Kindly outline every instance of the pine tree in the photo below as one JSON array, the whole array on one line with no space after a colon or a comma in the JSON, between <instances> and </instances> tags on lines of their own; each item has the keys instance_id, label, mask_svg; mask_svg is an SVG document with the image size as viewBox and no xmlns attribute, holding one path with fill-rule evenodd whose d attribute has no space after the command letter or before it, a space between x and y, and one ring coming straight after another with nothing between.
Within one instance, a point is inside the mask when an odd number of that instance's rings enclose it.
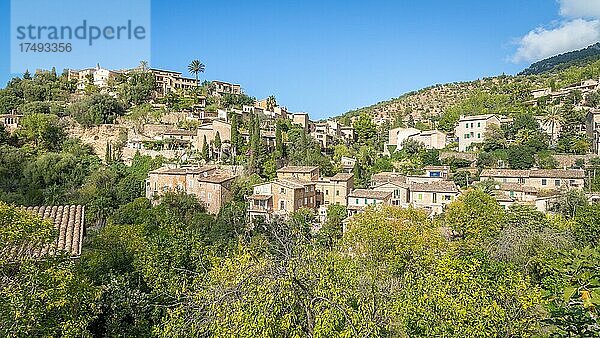
<instances>
[{"instance_id":1,"label":"pine tree","mask_svg":"<svg viewBox=\"0 0 600 338\"><path fill-rule=\"evenodd\" d=\"M29 69L27 69L24 74L23 77L23 79L27 79L27 80L31 79L31 75L29 71L27 70Z\"/></svg>"}]
</instances>

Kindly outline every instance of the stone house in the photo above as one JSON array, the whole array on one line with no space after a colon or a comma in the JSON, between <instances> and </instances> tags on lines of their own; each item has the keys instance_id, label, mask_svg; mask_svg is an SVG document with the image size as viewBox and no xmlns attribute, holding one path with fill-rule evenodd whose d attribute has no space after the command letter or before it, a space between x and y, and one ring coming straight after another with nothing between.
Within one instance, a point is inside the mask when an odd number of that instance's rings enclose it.
<instances>
[{"instance_id":1,"label":"stone house","mask_svg":"<svg viewBox=\"0 0 600 338\"><path fill-rule=\"evenodd\" d=\"M146 197L154 202L158 200L163 193L170 192L180 192L196 196L206 207L208 212L212 214L217 214L222 206L226 203L230 201L232 197L231 185L235 177L229 173L219 170L213 166L203 166L205 167L182 168L175 168L163 167L150 172L146 181Z\"/></svg>"},{"instance_id":2,"label":"stone house","mask_svg":"<svg viewBox=\"0 0 600 338\"><path fill-rule=\"evenodd\" d=\"M354 189L354 175L350 173L339 173L329 178L323 178L317 181L316 180L317 200L317 207L322 205L326 206L331 205L341 205L346 206L348 194Z\"/></svg>"},{"instance_id":3,"label":"stone house","mask_svg":"<svg viewBox=\"0 0 600 338\"><path fill-rule=\"evenodd\" d=\"M389 205L390 203L392 193L388 191L378 191L367 189L355 189L348 195L348 199L347 206L348 216L352 216L364 210L367 206L385 205Z\"/></svg>"},{"instance_id":4,"label":"stone house","mask_svg":"<svg viewBox=\"0 0 600 338\"><path fill-rule=\"evenodd\" d=\"M498 169L486 169L481 172L480 177L480 181L493 180L500 183L514 183L540 190L578 189L583 189L584 185L585 173L584 169L542 169L520 170Z\"/></svg>"},{"instance_id":5,"label":"stone house","mask_svg":"<svg viewBox=\"0 0 600 338\"><path fill-rule=\"evenodd\" d=\"M18 128L20 124L20 122L24 115L18 114L1 114L0 117L0 125L4 126L5 130L8 132L12 132Z\"/></svg>"},{"instance_id":6,"label":"stone house","mask_svg":"<svg viewBox=\"0 0 600 338\"><path fill-rule=\"evenodd\" d=\"M290 178L294 178L307 181L317 181L319 178L319 168L315 166L287 166L277 170L277 178L279 179Z\"/></svg>"},{"instance_id":7,"label":"stone house","mask_svg":"<svg viewBox=\"0 0 600 338\"><path fill-rule=\"evenodd\" d=\"M248 213L250 220L260 217L265 219L269 219L274 215L285 217L292 213L297 211L302 208L316 209L316 193L315 182L307 181L289 177L287 178L279 179L275 181L254 186L252 195L247 197L248 203Z\"/></svg>"},{"instance_id":8,"label":"stone house","mask_svg":"<svg viewBox=\"0 0 600 338\"><path fill-rule=\"evenodd\" d=\"M501 122L498 116L491 114L485 114L487 115L464 116L464 115L460 117L458 124L455 129L455 135L458 140L460 152L465 152L473 143L482 143L485 138L484 134L489 126L493 125L500 126Z\"/></svg>"},{"instance_id":9,"label":"stone house","mask_svg":"<svg viewBox=\"0 0 600 338\"><path fill-rule=\"evenodd\" d=\"M436 181L438 182L422 183L414 183L410 184L410 204L417 208L425 209L431 212L431 214L436 215L442 213L445 207L456 199L460 195L460 191L453 181Z\"/></svg>"},{"instance_id":10,"label":"stone house","mask_svg":"<svg viewBox=\"0 0 600 338\"><path fill-rule=\"evenodd\" d=\"M396 206L407 207L410 201L410 185L400 180L391 180L385 183L381 183L372 189L376 191L391 192L390 203L391 205Z\"/></svg>"}]
</instances>

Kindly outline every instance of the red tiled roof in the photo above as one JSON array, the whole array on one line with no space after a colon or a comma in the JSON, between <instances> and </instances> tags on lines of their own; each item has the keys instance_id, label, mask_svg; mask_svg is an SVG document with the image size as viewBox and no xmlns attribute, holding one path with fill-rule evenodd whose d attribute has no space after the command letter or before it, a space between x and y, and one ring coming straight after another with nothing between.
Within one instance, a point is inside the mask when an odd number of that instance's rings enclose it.
<instances>
[{"instance_id":1,"label":"red tiled roof","mask_svg":"<svg viewBox=\"0 0 600 338\"><path fill-rule=\"evenodd\" d=\"M81 255L81 249L85 229L84 222L84 217L85 207L81 205L66 205L64 206L44 206L26 207L25 210L39 216L43 219L48 219L52 221L57 231L57 237L53 244L47 245L44 247L37 247L33 244L29 246L25 245L19 248L0 248L1 255L7 255L10 260L18 260L24 258L36 258L48 255L54 255L60 252L66 252L72 257L77 257Z\"/></svg>"}]
</instances>

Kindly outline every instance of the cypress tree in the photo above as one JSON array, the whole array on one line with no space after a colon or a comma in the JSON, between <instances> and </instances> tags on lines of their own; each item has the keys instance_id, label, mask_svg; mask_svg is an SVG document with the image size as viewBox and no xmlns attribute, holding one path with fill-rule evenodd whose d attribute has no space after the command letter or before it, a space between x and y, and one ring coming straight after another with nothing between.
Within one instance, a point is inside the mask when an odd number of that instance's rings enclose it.
<instances>
[{"instance_id":1,"label":"cypress tree","mask_svg":"<svg viewBox=\"0 0 600 338\"><path fill-rule=\"evenodd\" d=\"M206 136L206 134L203 139L202 150L202 158L206 161L210 160L209 159L209 153L207 141Z\"/></svg>"}]
</instances>

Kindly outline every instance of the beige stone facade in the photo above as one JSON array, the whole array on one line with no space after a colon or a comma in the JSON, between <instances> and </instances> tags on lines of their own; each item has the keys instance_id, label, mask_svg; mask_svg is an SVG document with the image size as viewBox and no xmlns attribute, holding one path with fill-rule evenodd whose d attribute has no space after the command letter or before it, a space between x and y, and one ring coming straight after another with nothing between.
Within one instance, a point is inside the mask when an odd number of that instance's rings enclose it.
<instances>
[{"instance_id":1,"label":"beige stone facade","mask_svg":"<svg viewBox=\"0 0 600 338\"><path fill-rule=\"evenodd\" d=\"M277 178L280 179L290 178L294 178L307 181L317 181L319 178L319 171L318 167L314 166L287 166L277 170Z\"/></svg>"},{"instance_id":2,"label":"beige stone facade","mask_svg":"<svg viewBox=\"0 0 600 338\"><path fill-rule=\"evenodd\" d=\"M473 143L482 143L485 138L484 134L489 126L493 125L500 126L501 122L498 116L491 114L486 115L466 116L461 116L457 126L455 129L455 136L458 140L460 152L465 152Z\"/></svg>"},{"instance_id":3,"label":"beige stone facade","mask_svg":"<svg viewBox=\"0 0 600 338\"><path fill-rule=\"evenodd\" d=\"M423 183L412 183L410 186L410 204L415 207L424 209L435 215L442 213L447 205L451 203L460 195L460 191L453 181L437 181L439 182Z\"/></svg>"},{"instance_id":4,"label":"beige stone facade","mask_svg":"<svg viewBox=\"0 0 600 338\"><path fill-rule=\"evenodd\" d=\"M212 214L217 214L222 206L232 199L231 185L235 176L211 166L204 167L184 168L172 168L164 167L150 172L146 181L146 197L154 202L159 199L161 195L167 192L180 192L196 196L206 207L207 211Z\"/></svg>"},{"instance_id":5,"label":"beige stone facade","mask_svg":"<svg viewBox=\"0 0 600 338\"><path fill-rule=\"evenodd\" d=\"M198 82L195 79L183 77L182 73L178 72L158 69L154 69L154 68L149 71L154 75L156 83L156 87L155 96L159 98L163 97L170 92L177 92L185 90L189 90L194 88L198 86Z\"/></svg>"},{"instance_id":6,"label":"beige stone facade","mask_svg":"<svg viewBox=\"0 0 600 338\"><path fill-rule=\"evenodd\" d=\"M541 190L580 189L584 188L585 171L581 169L542 169L520 170L494 169L485 169L480 175L480 181L493 180L499 183L512 183L534 188Z\"/></svg>"},{"instance_id":7,"label":"beige stone facade","mask_svg":"<svg viewBox=\"0 0 600 338\"><path fill-rule=\"evenodd\" d=\"M301 180L293 178L276 179L276 181L255 186L253 190L253 195L248 197L249 204L248 207L248 213L251 220L260 217L268 219L273 215L285 217L292 213L297 211L302 208L316 209L316 183L314 182Z\"/></svg>"},{"instance_id":8,"label":"beige stone facade","mask_svg":"<svg viewBox=\"0 0 600 338\"><path fill-rule=\"evenodd\" d=\"M15 130L19 127L21 119L23 118L23 115L19 114L1 114L0 117L0 125L4 126L5 130L9 132L11 132Z\"/></svg>"},{"instance_id":9,"label":"beige stone facade","mask_svg":"<svg viewBox=\"0 0 600 338\"><path fill-rule=\"evenodd\" d=\"M221 142L231 142L231 123L221 120L214 120L209 124L205 124L201 126L197 129L197 143L196 145L197 149L201 149L204 138L205 136L209 144L214 141L217 132L218 131Z\"/></svg>"},{"instance_id":10,"label":"beige stone facade","mask_svg":"<svg viewBox=\"0 0 600 338\"><path fill-rule=\"evenodd\" d=\"M596 155L600 155L600 110L594 110L589 112L586 118L586 133L588 137L592 142L592 153Z\"/></svg>"},{"instance_id":11,"label":"beige stone facade","mask_svg":"<svg viewBox=\"0 0 600 338\"><path fill-rule=\"evenodd\" d=\"M216 80L211 82L213 83L215 89L213 94L219 95L228 94L240 94L242 93L241 86L238 84L234 84L226 82L220 81L216 81Z\"/></svg>"},{"instance_id":12,"label":"beige stone facade","mask_svg":"<svg viewBox=\"0 0 600 338\"><path fill-rule=\"evenodd\" d=\"M376 191L368 189L356 189L351 193L349 194L348 199L347 206L348 216L352 216L359 212L363 211L366 207L370 206L385 205L390 205L392 193L387 191Z\"/></svg>"},{"instance_id":13,"label":"beige stone facade","mask_svg":"<svg viewBox=\"0 0 600 338\"><path fill-rule=\"evenodd\" d=\"M419 134L409 138L422 143L423 143L427 149L443 149L446 145L446 141L447 135L441 131L435 130L429 130L427 131L423 131Z\"/></svg>"},{"instance_id":14,"label":"beige stone facade","mask_svg":"<svg viewBox=\"0 0 600 338\"><path fill-rule=\"evenodd\" d=\"M330 178L323 178L316 182L317 198L317 206L340 205L346 206L348 194L354 189L354 183L353 174L343 173L339 173Z\"/></svg>"},{"instance_id":15,"label":"beige stone facade","mask_svg":"<svg viewBox=\"0 0 600 338\"><path fill-rule=\"evenodd\" d=\"M306 132L310 131L310 124L309 115L306 113L293 113L295 114L291 115L292 123L295 124L300 125Z\"/></svg>"}]
</instances>

